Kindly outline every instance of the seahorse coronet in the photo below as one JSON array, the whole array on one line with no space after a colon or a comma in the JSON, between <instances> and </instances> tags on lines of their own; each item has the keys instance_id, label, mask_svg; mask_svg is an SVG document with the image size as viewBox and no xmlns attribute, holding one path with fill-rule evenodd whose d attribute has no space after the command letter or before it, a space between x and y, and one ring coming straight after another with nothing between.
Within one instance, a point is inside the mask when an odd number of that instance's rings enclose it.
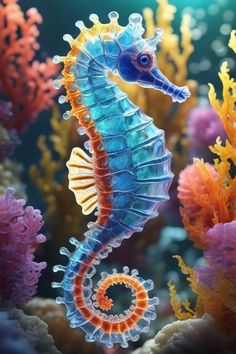
<instances>
[{"instance_id":1,"label":"seahorse coronet","mask_svg":"<svg viewBox=\"0 0 236 354\"><path fill-rule=\"evenodd\" d=\"M172 180L172 174L170 170L171 154L166 148L163 131L154 126L152 119L143 113L139 107L135 106L109 77L108 71L118 75L125 81L134 82L145 87L152 87L172 96L173 101L183 102L190 94L187 88L174 86L159 70L155 58L155 47L162 37L162 29L157 29L153 37L148 39L143 38L142 16L138 14L130 14L128 26L123 27L118 24L119 14L114 11L109 14L110 23L101 24L97 15L93 14L89 17L93 24L91 28L87 28L82 21L77 21L76 25L81 31L78 37L74 39L68 34L64 38L71 47L67 56L54 56L54 63L64 62L63 77L54 82L55 89L65 85L66 96L59 96L59 103L69 102L72 110L64 113L64 118L74 117L79 120L80 126L79 133L88 135L89 141L85 146L91 154L77 147L73 149L67 165L69 172L69 188L75 195L77 203L81 205L84 214L88 214L97 209L97 221L89 224L84 240L80 242L73 238L69 241L76 248L71 253L63 246L59 252L69 258L67 266L55 266L54 271L65 272L61 283L52 283L53 287L62 288L63 296L57 298L57 302L65 305L71 328L80 327L86 334L86 341L99 341L109 347L118 342L123 347L128 347L128 340L137 341L141 333L148 331L151 320L156 318L155 308L159 301L157 297L150 297L148 292L153 290L153 281L141 278L137 269L131 270L125 266L122 273L113 268L112 273L102 272L96 287L92 290L92 280L96 272L95 266L111 252L113 247L119 247L122 241L128 238L135 232L142 231L146 221L158 215L158 206L169 199L168 191ZM132 300L128 309L119 314L110 313L114 304L108 293L109 288L117 284L122 284L131 290Z\"/></svg>"}]
</instances>

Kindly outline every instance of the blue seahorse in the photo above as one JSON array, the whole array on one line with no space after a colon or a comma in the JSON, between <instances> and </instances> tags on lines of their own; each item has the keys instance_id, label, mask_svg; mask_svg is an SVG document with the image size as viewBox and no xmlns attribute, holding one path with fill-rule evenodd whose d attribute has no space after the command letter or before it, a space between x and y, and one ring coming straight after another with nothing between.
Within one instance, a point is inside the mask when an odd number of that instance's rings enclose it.
<instances>
[{"instance_id":1,"label":"blue seahorse","mask_svg":"<svg viewBox=\"0 0 236 354\"><path fill-rule=\"evenodd\" d=\"M87 341L99 341L110 347L115 343L120 343L122 347L127 347L127 340L137 341L141 332L148 331L150 321L156 317L155 306L158 302L158 298L149 298L148 291L153 288L153 281L140 278L137 270L129 271L128 267L123 268L124 273L120 273L115 269L112 274L102 273L96 288L92 294L92 277L95 273L95 267L114 247L118 247L124 238L129 238L134 232L141 231L148 219L158 216L158 206L168 199L168 190L172 180L172 174L170 170L171 154L165 146L164 132L155 126L152 119L142 112L140 108L133 104L114 82L110 80L108 73L111 72L127 82L137 83L143 87L153 88L171 96L173 101L184 102L190 95L188 88L175 86L161 73L156 63L155 52L156 46L162 37L162 29L156 29L154 36L148 39L143 39L142 15L130 14L128 26L123 27L118 24L118 14L114 11L109 14L110 22L106 24L101 24L96 14L90 15L90 19L94 24L91 29L86 28L81 20L76 23L80 30L80 34L75 40L69 35L64 36L71 46L70 52L64 57L54 56L54 62L64 61L63 79L55 82L55 87L59 88L61 84L65 85L66 97L61 96L59 101L69 101L72 107L71 111L64 114L65 120L72 115L79 120L81 127L90 139L89 154L77 147L73 149L70 159L67 164L69 171L69 188L74 192L77 203L81 205L84 213L88 214L98 208L98 217L96 223L89 223L89 231L85 233L85 240L80 243L74 237L69 240L76 247L72 254L64 247L60 252L68 256L69 260L67 267L56 266L54 271L64 271L63 281L52 285L63 289L64 296L56 300L66 305L68 318L72 327L79 327L85 331ZM131 289L134 298L129 309L120 315L109 314L113 304L107 293L108 287L121 282Z\"/></svg>"}]
</instances>

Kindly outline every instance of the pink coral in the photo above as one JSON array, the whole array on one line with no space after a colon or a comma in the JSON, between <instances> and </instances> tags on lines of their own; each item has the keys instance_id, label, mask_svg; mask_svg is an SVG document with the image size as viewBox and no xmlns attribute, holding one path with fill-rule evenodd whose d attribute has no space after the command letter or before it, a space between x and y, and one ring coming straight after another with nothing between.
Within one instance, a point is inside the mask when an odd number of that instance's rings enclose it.
<instances>
[{"instance_id":1,"label":"pink coral","mask_svg":"<svg viewBox=\"0 0 236 354\"><path fill-rule=\"evenodd\" d=\"M56 74L58 70L49 57L44 64L34 60L35 52L39 47L37 40L39 33L37 26L42 22L42 18L35 8L29 9L26 13L26 19L16 0L1 0L0 9L0 94L7 96L13 105L13 118L9 123L9 128L15 128L19 132L24 131L30 122L34 120L41 111L49 107L53 104L53 98L55 95L55 91L52 86L51 78Z\"/></svg>"},{"instance_id":2,"label":"pink coral","mask_svg":"<svg viewBox=\"0 0 236 354\"><path fill-rule=\"evenodd\" d=\"M9 188L4 196L0 198L0 299L1 303L9 305L21 305L27 302L35 293L38 280L42 269L46 266L46 262L34 263L34 253L39 244L45 241L45 236L38 233L43 224L41 213L37 210L30 206L25 208L25 199L14 199L14 189Z\"/></svg>"},{"instance_id":3,"label":"pink coral","mask_svg":"<svg viewBox=\"0 0 236 354\"><path fill-rule=\"evenodd\" d=\"M217 137L219 136L223 139L227 138L224 130L223 125L218 116L214 108L210 107L198 107L193 109L190 113L188 123L188 131L191 147L194 153L209 154L209 150L208 149L209 145L213 145L215 142Z\"/></svg>"},{"instance_id":4,"label":"pink coral","mask_svg":"<svg viewBox=\"0 0 236 354\"><path fill-rule=\"evenodd\" d=\"M206 238L208 246L207 250L203 253L206 260L206 265L196 268L199 280L204 283L211 287L213 286L216 280L217 274L221 274L224 279L233 280L235 276L236 272L236 221L232 221L228 223L224 223L214 225L206 234Z\"/></svg>"}]
</instances>

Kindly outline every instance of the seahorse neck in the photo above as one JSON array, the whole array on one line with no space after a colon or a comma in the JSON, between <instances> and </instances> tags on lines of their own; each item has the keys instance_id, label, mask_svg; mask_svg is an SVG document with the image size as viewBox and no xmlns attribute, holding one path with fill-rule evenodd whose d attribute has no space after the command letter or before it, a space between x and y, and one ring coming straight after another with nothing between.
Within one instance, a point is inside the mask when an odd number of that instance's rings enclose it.
<instances>
[{"instance_id":1,"label":"seahorse neck","mask_svg":"<svg viewBox=\"0 0 236 354\"><path fill-rule=\"evenodd\" d=\"M92 64L88 68L87 78L83 80L83 82L78 85L80 89L81 95L83 102L87 108L95 124L99 120L108 118L115 115L123 115L126 109L125 105L123 103L129 100L127 96L120 88L118 84L114 82L110 79L106 70L94 72L94 65ZM127 108L127 109L131 107L131 102ZM132 105L134 108L135 106L133 103Z\"/></svg>"}]
</instances>

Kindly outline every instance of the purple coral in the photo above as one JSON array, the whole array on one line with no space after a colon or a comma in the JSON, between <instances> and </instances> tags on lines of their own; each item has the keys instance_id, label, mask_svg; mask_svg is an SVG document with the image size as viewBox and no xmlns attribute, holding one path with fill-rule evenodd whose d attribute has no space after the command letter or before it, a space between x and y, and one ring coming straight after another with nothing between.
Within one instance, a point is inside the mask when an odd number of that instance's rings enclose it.
<instances>
[{"instance_id":1,"label":"purple coral","mask_svg":"<svg viewBox=\"0 0 236 354\"><path fill-rule=\"evenodd\" d=\"M190 112L188 123L188 132L191 145L191 149L193 150L194 154L201 153L208 153L208 146L214 144L219 135L222 139L226 139L226 135L222 124L215 110L211 107L197 107Z\"/></svg>"},{"instance_id":2,"label":"purple coral","mask_svg":"<svg viewBox=\"0 0 236 354\"><path fill-rule=\"evenodd\" d=\"M20 142L20 140L17 131L13 128L9 128L11 124L11 122L13 118L12 109L12 105L11 103L6 101L0 100L0 161L3 161L6 157L11 155L14 151L17 145L18 146Z\"/></svg>"},{"instance_id":3,"label":"purple coral","mask_svg":"<svg viewBox=\"0 0 236 354\"><path fill-rule=\"evenodd\" d=\"M206 235L206 241L208 246L204 254L206 261L206 265L196 268L197 273L199 281L204 283L213 288L216 278L217 274L221 274L225 279L232 280L235 278L236 270L236 221L232 221L228 223L222 223L214 225L213 227L209 229Z\"/></svg>"},{"instance_id":4,"label":"purple coral","mask_svg":"<svg viewBox=\"0 0 236 354\"><path fill-rule=\"evenodd\" d=\"M39 244L45 242L45 236L38 233L43 224L41 213L37 210L30 206L24 207L25 203L25 199L15 199L14 195L15 190L9 187L4 197L0 197L0 302L9 305L21 305L27 302L35 294L38 280L42 269L46 267L46 263L42 262L38 263L34 261L34 253Z\"/></svg>"}]
</instances>

